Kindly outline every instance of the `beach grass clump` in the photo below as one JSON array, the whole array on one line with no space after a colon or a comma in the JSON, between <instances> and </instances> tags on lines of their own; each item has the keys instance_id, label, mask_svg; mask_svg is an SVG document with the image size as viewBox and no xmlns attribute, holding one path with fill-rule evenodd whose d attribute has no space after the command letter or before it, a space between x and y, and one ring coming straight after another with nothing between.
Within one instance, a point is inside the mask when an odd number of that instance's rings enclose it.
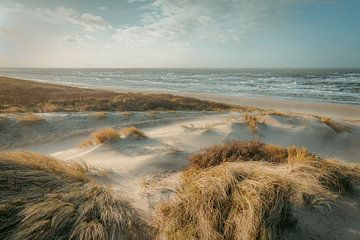
<instances>
[{"instance_id":1,"label":"beach grass clump","mask_svg":"<svg viewBox=\"0 0 360 240\"><path fill-rule=\"evenodd\" d=\"M124 135L126 137L131 136L136 138L137 139L143 139L148 137L143 132L137 128L133 126L128 126L130 127L126 127L122 129L121 130L122 135Z\"/></svg>"},{"instance_id":2,"label":"beach grass clump","mask_svg":"<svg viewBox=\"0 0 360 240\"><path fill-rule=\"evenodd\" d=\"M102 129L92 133L91 136L94 142L94 143L99 144L106 142L106 141L120 138L120 135L118 131L112 128L105 128L103 129Z\"/></svg>"},{"instance_id":3,"label":"beach grass clump","mask_svg":"<svg viewBox=\"0 0 360 240\"><path fill-rule=\"evenodd\" d=\"M216 145L206 148L195 154L189 157L189 166L198 169L204 169L216 166L226 162L233 162L252 161L258 162L260 161L275 164L283 164L292 166L298 164L302 166L298 171L309 172L319 180L322 185L333 191L341 193L348 191L354 187L351 186L360 182L360 165L358 164L346 163L339 160L329 159L322 158L311 153L306 148L288 147L284 148L279 146L267 144L257 141L250 141L246 142L240 141L236 141L229 143L220 145Z\"/></svg>"},{"instance_id":4,"label":"beach grass clump","mask_svg":"<svg viewBox=\"0 0 360 240\"><path fill-rule=\"evenodd\" d=\"M32 124L41 122L45 120L46 119L37 114L29 113L25 114L21 114L16 116L16 119L17 123L22 124Z\"/></svg>"},{"instance_id":5,"label":"beach grass clump","mask_svg":"<svg viewBox=\"0 0 360 240\"><path fill-rule=\"evenodd\" d=\"M252 134L255 134L257 131L257 117L252 115L250 115L246 113L245 115L244 113L244 119L250 130Z\"/></svg>"},{"instance_id":6,"label":"beach grass clump","mask_svg":"<svg viewBox=\"0 0 360 240\"><path fill-rule=\"evenodd\" d=\"M96 119L101 120L106 119L108 115L107 112L96 112L92 114Z\"/></svg>"},{"instance_id":7,"label":"beach grass clump","mask_svg":"<svg viewBox=\"0 0 360 240\"><path fill-rule=\"evenodd\" d=\"M126 112L121 112L121 115L124 117L128 118L133 115L133 113L128 111L124 111Z\"/></svg>"},{"instance_id":8,"label":"beach grass clump","mask_svg":"<svg viewBox=\"0 0 360 240\"><path fill-rule=\"evenodd\" d=\"M255 142L234 142L230 144L219 145L206 149L190 157L190 165L182 174L181 181L175 198L164 203L158 208L156 217L157 235L161 239L279 239L283 230L295 226L296 220L292 213L293 208L305 208L313 210L328 208L329 204L336 200L337 194L351 191L351 185L360 185L360 165L346 163L336 160L324 159L310 153L306 149L293 147L286 148Z\"/></svg>"},{"instance_id":9,"label":"beach grass clump","mask_svg":"<svg viewBox=\"0 0 360 240\"><path fill-rule=\"evenodd\" d=\"M326 117L322 116L323 117L318 117L319 121L325 124L336 132L338 133L351 130L349 128L349 127L342 125L336 122L332 119L330 117Z\"/></svg>"},{"instance_id":10,"label":"beach grass clump","mask_svg":"<svg viewBox=\"0 0 360 240\"><path fill-rule=\"evenodd\" d=\"M107 141L116 139L120 138L120 135L118 131L112 128L103 128L105 129L101 129L92 133L91 132L90 138L80 143L79 147L85 147L91 145L97 144L101 144Z\"/></svg>"},{"instance_id":11,"label":"beach grass clump","mask_svg":"<svg viewBox=\"0 0 360 240\"><path fill-rule=\"evenodd\" d=\"M288 152L286 149L273 145L267 145L261 142L257 141L241 142L243 141L236 141L228 143L219 145L215 145L204 149L197 153L190 156L189 161L190 166L204 169L210 167L222 164L223 162L246 161L250 161L285 162L288 156Z\"/></svg>"},{"instance_id":12,"label":"beach grass clump","mask_svg":"<svg viewBox=\"0 0 360 240\"><path fill-rule=\"evenodd\" d=\"M33 153L23 152L10 152L8 153L0 153L0 239L8 240L37 239L80 239L84 240L93 239L148 239L150 229L142 218L137 210L133 208L123 196L106 186L95 183L88 175L88 169L84 165L60 161L53 158Z\"/></svg>"},{"instance_id":13,"label":"beach grass clump","mask_svg":"<svg viewBox=\"0 0 360 240\"><path fill-rule=\"evenodd\" d=\"M227 163L211 168L203 170L190 168L183 174L181 183L175 198L161 205L158 210L156 218L159 239L245 239L249 240L262 239L278 239L284 229L292 228L296 222L291 210L294 206L305 207L324 207L331 198L321 186L316 183L311 176L289 175L289 169L279 168L277 172L272 169L271 165L264 163L253 164L246 162L238 162L234 163Z\"/></svg>"}]
</instances>

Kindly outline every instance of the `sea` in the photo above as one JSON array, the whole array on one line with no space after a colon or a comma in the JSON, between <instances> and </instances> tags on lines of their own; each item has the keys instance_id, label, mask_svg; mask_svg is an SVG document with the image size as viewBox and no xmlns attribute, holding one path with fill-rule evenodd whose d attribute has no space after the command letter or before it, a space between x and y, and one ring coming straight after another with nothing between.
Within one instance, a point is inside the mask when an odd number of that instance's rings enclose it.
<instances>
[{"instance_id":1,"label":"sea","mask_svg":"<svg viewBox=\"0 0 360 240\"><path fill-rule=\"evenodd\" d=\"M149 90L170 91L168 93L185 92L217 94L231 96L260 97L309 101L328 102L350 104L360 104L360 69L170 69L166 68L162 69L126 69L122 68L116 69L99 69L89 68L85 69L41 68L0 68L0 76L5 76L24 79L44 81L48 82L90 87L99 87L117 90L130 90L145 91Z\"/></svg>"}]
</instances>

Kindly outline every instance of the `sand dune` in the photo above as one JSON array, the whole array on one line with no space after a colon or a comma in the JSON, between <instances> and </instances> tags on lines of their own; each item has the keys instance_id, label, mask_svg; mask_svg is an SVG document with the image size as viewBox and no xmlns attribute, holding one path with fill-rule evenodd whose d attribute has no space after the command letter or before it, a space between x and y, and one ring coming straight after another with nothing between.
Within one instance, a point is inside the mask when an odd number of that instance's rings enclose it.
<instances>
[{"instance_id":1,"label":"sand dune","mask_svg":"<svg viewBox=\"0 0 360 240\"><path fill-rule=\"evenodd\" d=\"M109 112L35 113L24 122L25 114L14 113L2 114L0 118L0 150L14 151L23 150L49 155L70 164L80 161L98 171L93 180L125 194L131 205L150 221L161 204L178 196L185 170L189 168L188 157L210 146L218 144L228 144L239 140L243 141L256 140L285 147L296 146L305 148L322 158L340 159L349 163L360 163L360 126L357 120L339 117L328 119L309 113L303 114L254 109L215 112L197 111L163 111ZM295 205L291 207L292 215L297 218L296 228L282 231L281 239L355 239L360 236L360 199L357 185L354 192L345 194L334 193L336 197L330 198L331 202L325 210L317 211ZM263 175L267 170L276 174L291 172L291 168L277 167L264 167L261 162L256 165L246 165L248 169L258 169ZM104 128L113 131L111 137L103 137L101 141L95 141L93 132L101 132ZM133 130L123 130L132 125L143 133L131 134Z\"/></svg>"}]
</instances>

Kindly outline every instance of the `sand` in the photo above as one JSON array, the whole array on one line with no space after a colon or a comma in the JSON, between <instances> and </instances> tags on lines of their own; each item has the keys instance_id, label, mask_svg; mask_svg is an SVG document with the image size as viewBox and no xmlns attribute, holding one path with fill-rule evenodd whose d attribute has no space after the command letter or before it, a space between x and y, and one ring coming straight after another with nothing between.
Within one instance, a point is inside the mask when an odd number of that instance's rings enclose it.
<instances>
[{"instance_id":1,"label":"sand","mask_svg":"<svg viewBox=\"0 0 360 240\"><path fill-rule=\"evenodd\" d=\"M280 115L273 112L259 111L246 112L236 111L212 112L204 111L159 111L155 112L137 111L127 115L122 112L108 112L104 118L98 118L91 112L68 112L38 113L42 120L26 124L16 121L17 113L0 115L0 150L27 150L50 155L65 161L83 161L103 172L97 177L98 181L120 190L130 198L134 206L142 210L149 219L156 205L172 197L176 189L181 172L188 164L187 157L205 147L237 140L258 140L283 146L293 145L306 147L312 152L325 157L334 158L350 162L360 162L360 143L359 106L334 104L281 101L247 100L238 98L203 95L196 95L200 98L231 103L252 104L265 108L290 110L294 112L307 112L299 114ZM294 210L298 219L298 226L295 231L287 232L283 239L357 239L360 235L360 198L358 193L353 195L341 197L331 210L323 213ZM79 147L79 145L90 137L91 132L109 127L119 130L130 125L137 126L148 138L138 138L131 136L124 136L99 144ZM333 116L335 123L342 129L338 131L313 114L325 114ZM245 116L250 114L256 118L256 129L251 129L245 120Z\"/></svg>"}]
</instances>

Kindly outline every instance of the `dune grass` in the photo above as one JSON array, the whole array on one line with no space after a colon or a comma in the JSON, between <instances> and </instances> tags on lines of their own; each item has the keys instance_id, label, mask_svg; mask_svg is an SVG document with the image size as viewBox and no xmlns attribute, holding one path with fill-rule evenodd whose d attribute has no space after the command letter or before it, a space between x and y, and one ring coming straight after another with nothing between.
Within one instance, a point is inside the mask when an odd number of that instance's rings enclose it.
<instances>
[{"instance_id":1,"label":"dune grass","mask_svg":"<svg viewBox=\"0 0 360 240\"><path fill-rule=\"evenodd\" d=\"M116 139L120 138L120 135L118 131L112 128L105 128L94 132L90 134L90 139L88 139L79 144L79 147L85 147L91 145L97 144L101 144L107 141Z\"/></svg>"},{"instance_id":2,"label":"dune grass","mask_svg":"<svg viewBox=\"0 0 360 240\"><path fill-rule=\"evenodd\" d=\"M255 134L257 131L257 117L252 115L250 115L247 113L244 114L244 119L248 126L252 134Z\"/></svg>"},{"instance_id":3,"label":"dune grass","mask_svg":"<svg viewBox=\"0 0 360 240\"><path fill-rule=\"evenodd\" d=\"M26 114L17 115L16 118L17 123L22 124L32 124L40 122L46 120L41 116L36 114L30 113Z\"/></svg>"},{"instance_id":4,"label":"dune grass","mask_svg":"<svg viewBox=\"0 0 360 240\"><path fill-rule=\"evenodd\" d=\"M128 118L133 115L133 113L128 111L124 111L126 112L121 112L121 115L124 117Z\"/></svg>"},{"instance_id":5,"label":"dune grass","mask_svg":"<svg viewBox=\"0 0 360 240\"><path fill-rule=\"evenodd\" d=\"M180 185L175 198L162 204L158 209L156 217L157 234L159 239L243 239L252 240L279 239L284 230L295 226L296 220L291 212L294 207L323 210L336 199L337 194L351 191L354 184L360 184L360 165L345 163L335 160L324 159L310 153L305 149L292 147L288 148L283 148L258 142L235 142L230 144L218 145L204 150L190 157L190 164L187 170L183 172Z\"/></svg>"},{"instance_id":6,"label":"dune grass","mask_svg":"<svg viewBox=\"0 0 360 240\"><path fill-rule=\"evenodd\" d=\"M93 115L96 119L101 120L106 119L108 115L106 112L97 112L93 113Z\"/></svg>"},{"instance_id":7,"label":"dune grass","mask_svg":"<svg viewBox=\"0 0 360 240\"><path fill-rule=\"evenodd\" d=\"M87 174L87 168L79 164L62 162L53 158L26 152L13 152L9 153L0 153L0 239L8 240L39 239L80 239L84 240L95 239L148 239L150 229L141 217L138 211L132 207L125 198L106 186L95 183Z\"/></svg>"},{"instance_id":8,"label":"dune grass","mask_svg":"<svg viewBox=\"0 0 360 240\"><path fill-rule=\"evenodd\" d=\"M133 126L128 126L130 127L126 127L122 129L121 130L122 135L124 135L126 137L131 136L137 138L135 139L140 139L147 138L147 136L141 131L137 128Z\"/></svg>"},{"instance_id":9,"label":"dune grass","mask_svg":"<svg viewBox=\"0 0 360 240\"><path fill-rule=\"evenodd\" d=\"M316 117L320 120L319 121L325 124L336 132L338 133L346 131L350 131L350 128L346 126L340 124L336 122L332 119L330 117L318 116Z\"/></svg>"}]
</instances>

